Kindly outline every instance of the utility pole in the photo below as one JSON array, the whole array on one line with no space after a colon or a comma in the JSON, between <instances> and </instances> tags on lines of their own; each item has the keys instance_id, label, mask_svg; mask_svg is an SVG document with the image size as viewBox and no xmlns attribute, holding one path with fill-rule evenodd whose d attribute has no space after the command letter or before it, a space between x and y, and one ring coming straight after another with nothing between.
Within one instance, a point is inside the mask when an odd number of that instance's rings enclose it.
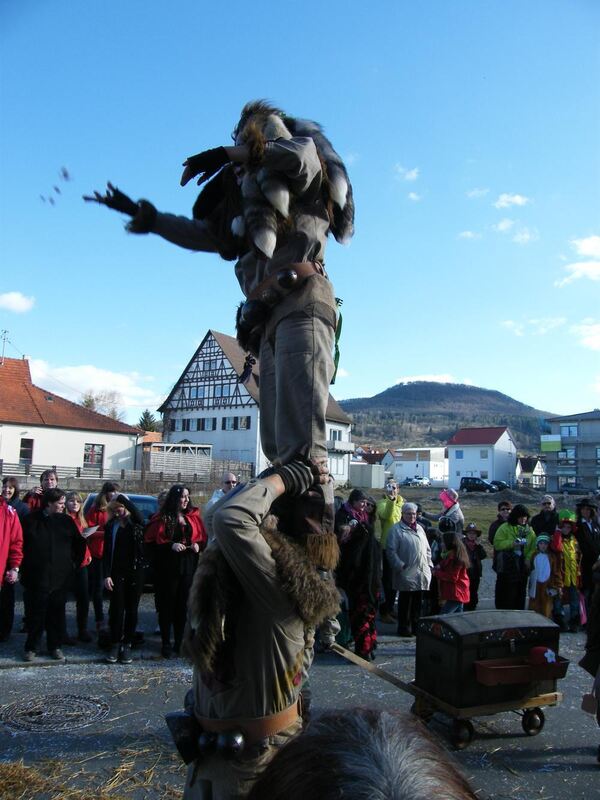
<instances>
[{"instance_id":1,"label":"utility pole","mask_svg":"<svg viewBox=\"0 0 600 800\"><path fill-rule=\"evenodd\" d=\"M4 365L5 348L8 336L8 330L4 329L0 332L0 337L2 340L2 352L0 360L0 366Z\"/></svg>"}]
</instances>

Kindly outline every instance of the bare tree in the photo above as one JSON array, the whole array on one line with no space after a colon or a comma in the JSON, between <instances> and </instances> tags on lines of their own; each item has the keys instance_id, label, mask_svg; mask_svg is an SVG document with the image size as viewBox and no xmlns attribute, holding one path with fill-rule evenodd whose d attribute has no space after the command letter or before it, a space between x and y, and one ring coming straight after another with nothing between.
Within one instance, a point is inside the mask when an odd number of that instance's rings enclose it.
<instances>
[{"instance_id":1,"label":"bare tree","mask_svg":"<svg viewBox=\"0 0 600 800\"><path fill-rule=\"evenodd\" d=\"M103 390L96 392L89 388L82 396L81 405L88 409L107 416L114 420L121 421L124 419L125 413L122 407L123 402L123 398L117 391L111 390Z\"/></svg>"}]
</instances>

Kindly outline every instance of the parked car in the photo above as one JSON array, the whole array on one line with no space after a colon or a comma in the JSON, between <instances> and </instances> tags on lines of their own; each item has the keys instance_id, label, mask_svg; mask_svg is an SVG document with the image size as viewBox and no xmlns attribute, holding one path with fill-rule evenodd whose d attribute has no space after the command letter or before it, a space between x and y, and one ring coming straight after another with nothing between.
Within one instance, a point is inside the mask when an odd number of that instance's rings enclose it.
<instances>
[{"instance_id":1,"label":"parked car","mask_svg":"<svg viewBox=\"0 0 600 800\"><path fill-rule=\"evenodd\" d=\"M510 488L509 484L507 482L499 480L493 480L489 482L493 486L495 486L497 491L502 491Z\"/></svg>"},{"instance_id":2,"label":"parked car","mask_svg":"<svg viewBox=\"0 0 600 800\"><path fill-rule=\"evenodd\" d=\"M146 524L151 516L157 511L158 507L157 497L150 495L146 495L125 493L128 498L133 502L143 516L144 524ZM89 494L85 501L83 509L84 515L87 515L97 495L95 492Z\"/></svg>"},{"instance_id":3,"label":"parked car","mask_svg":"<svg viewBox=\"0 0 600 800\"><path fill-rule=\"evenodd\" d=\"M409 477L407 477L399 484L400 486L409 487L413 485L413 479Z\"/></svg>"},{"instance_id":4,"label":"parked car","mask_svg":"<svg viewBox=\"0 0 600 800\"><path fill-rule=\"evenodd\" d=\"M576 482L568 484L565 484L559 488L558 492L571 495L588 495L593 496L596 490L586 487L579 483Z\"/></svg>"},{"instance_id":5,"label":"parked car","mask_svg":"<svg viewBox=\"0 0 600 800\"><path fill-rule=\"evenodd\" d=\"M424 476L422 477L416 476L413 480L413 485L416 486L422 486L426 487L431 486L431 482L430 479Z\"/></svg>"},{"instance_id":6,"label":"parked car","mask_svg":"<svg viewBox=\"0 0 600 800\"><path fill-rule=\"evenodd\" d=\"M469 492L474 491L489 493L498 491L498 489L491 483L483 479L476 477L463 477L460 482L459 491Z\"/></svg>"}]
</instances>

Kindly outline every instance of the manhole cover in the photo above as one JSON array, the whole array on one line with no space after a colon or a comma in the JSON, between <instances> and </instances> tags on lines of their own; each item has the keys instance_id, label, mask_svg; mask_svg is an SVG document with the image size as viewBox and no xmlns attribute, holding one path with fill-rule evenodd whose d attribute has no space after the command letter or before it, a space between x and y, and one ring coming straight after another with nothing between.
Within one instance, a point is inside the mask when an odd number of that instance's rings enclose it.
<instances>
[{"instance_id":1,"label":"manhole cover","mask_svg":"<svg viewBox=\"0 0 600 800\"><path fill-rule=\"evenodd\" d=\"M0 709L0 721L8 727L16 730L37 731L68 731L84 727L105 718L108 714L109 708L108 704L96 698L64 694L66 695L49 695L31 699L24 702L17 702Z\"/></svg>"}]
</instances>

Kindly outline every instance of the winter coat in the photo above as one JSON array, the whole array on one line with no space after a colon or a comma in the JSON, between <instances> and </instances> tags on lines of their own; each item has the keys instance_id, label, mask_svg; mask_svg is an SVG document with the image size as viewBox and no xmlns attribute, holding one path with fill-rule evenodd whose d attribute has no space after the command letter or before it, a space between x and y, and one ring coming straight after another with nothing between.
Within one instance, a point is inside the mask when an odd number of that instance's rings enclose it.
<instances>
[{"instance_id":1,"label":"winter coat","mask_svg":"<svg viewBox=\"0 0 600 800\"><path fill-rule=\"evenodd\" d=\"M592 569L593 565L600 556L600 524L596 518L593 518L589 526L583 519L578 519L575 536L579 545L582 557L581 567L582 577L582 589L589 592L594 586L594 572Z\"/></svg>"},{"instance_id":2,"label":"winter coat","mask_svg":"<svg viewBox=\"0 0 600 800\"><path fill-rule=\"evenodd\" d=\"M27 589L53 592L64 588L75 569L79 568L84 558L86 545L71 517L62 513L47 513L45 509L32 512L23 519L23 560L21 566L21 583Z\"/></svg>"},{"instance_id":3,"label":"winter coat","mask_svg":"<svg viewBox=\"0 0 600 800\"><path fill-rule=\"evenodd\" d=\"M548 511L543 510L531 518L530 524L536 535L546 534L551 537L559 525L559 517L556 510Z\"/></svg>"},{"instance_id":4,"label":"winter coat","mask_svg":"<svg viewBox=\"0 0 600 800\"><path fill-rule=\"evenodd\" d=\"M569 537L564 537L562 543L562 549L560 553L561 586L567 587L574 586L580 588L582 579L581 564L582 558L579 546L574 536Z\"/></svg>"},{"instance_id":5,"label":"winter coat","mask_svg":"<svg viewBox=\"0 0 600 800\"><path fill-rule=\"evenodd\" d=\"M20 567L23 555L23 537L21 524L17 513L13 507L5 502L3 498L0 498L0 586L2 585L6 571L11 569Z\"/></svg>"},{"instance_id":6,"label":"winter coat","mask_svg":"<svg viewBox=\"0 0 600 800\"><path fill-rule=\"evenodd\" d=\"M86 540L82 535L85 545L84 557L81 564L81 568L88 566L91 562L91 556ZM83 532L83 526L80 522L79 515L66 511L65 513L72 519L78 530L81 536Z\"/></svg>"},{"instance_id":7,"label":"winter coat","mask_svg":"<svg viewBox=\"0 0 600 800\"><path fill-rule=\"evenodd\" d=\"M466 537L463 542L469 556L470 564L468 571L470 576L481 578L482 574L482 560L488 557L484 547L477 541L471 543Z\"/></svg>"},{"instance_id":8,"label":"winter coat","mask_svg":"<svg viewBox=\"0 0 600 800\"><path fill-rule=\"evenodd\" d=\"M207 538L206 530L198 508L190 507L183 515L186 521L187 526L174 525L172 530L166 518L159 512L153 515L147 524L144 536L145 542L160 545L182 542L188 546L195 543L199 545L200 552L206 546Z\"/></svg>"},{"instance_id":9,"label":"winter coat","mask_svg":"<svg viewBox=\"0 0 600 800\"><path fill-rule=\"evenodd\" d=\"M451 601L463 603L468 603L470 599L470 583L467 570L463 564L457 559L454 553L450 553L433 569L433 576L438 580L440 601Z\"/></svg>"},{"instance_id":10,"label":"winter coat","mask_svg":"<svg viewBox=\"0 0 600 800\"><path fill-rule=\"evenodd\" d=\"M431 580L431 570L433 566L430 547L425 533L422 527L417 524L415 531L402 520L390 529L387 539L386 554L392 570L392 585L395 590L404 591L423 591L429 588Z\"/></svg>"},{"instance_id":11,"label":"winter coat","mask_svg":"<svg viewBox=\"0 0 600 800\"><path fill-rule=\"evenodd\" d=\"M26 515L30 513L30 508L26 503L19 499L13 496L8 503L9 506L13 507L17 514L21 522Z\"/></svg>"},{"instance_id":12,"label":"winter coat","mask_svg":"<svg viewBox=\"0 0 600 800\"><path fill-rule=\"evenodd\" d=\"M549 562L550 573L547 579L542 581L539 578L537 563L538 559L538 554L534 553L532 560L532 571L529 578L528 590L529 600L528 609L536 612L550 618L552 614L553 602L553 596L550 595L548 590L552 590L559 595L562 588L561 561L561 554L548 549L546 552Z\"/></svg>"},{"instance_id":13,"label":"winter coat","mask_svg":"<svg viewBox=\"0 0 600 800\"><path fill-rule=\"evenodd\" d=\"M437 521L439 526L440 521L443 519L450 521L454 524L454 529L457 535L462 535L464 526L464 516L462 511L458 502L456 502L443 513L438 515L431 514L423 512L423 516L430 520Z\"/></svg>"},{"instance_id":14,"label":"winter coat","mask_svg":"<svg viewBox=\"0 0 600 800\"><path fill-rule=\"evenodd\" d=\"M394 500L386 496L377 502L376 512L381 528L381 533L380 544L382 549L385 550L387 543L387 537L392 526L399 522L401 518L401 510L404 503L404 498L399 495Z\"/></svg>"},{"instance_id":15,"label":"winter coat","mask_svg":"<svg viewBox=\"0 0 600 800\"><path fill-rule=\"evenodd\" d=\"M107 521L108 513L106 509L102 510L93 505L86 515L86 520L89 527L98 526L98 530L87 538L87 543L91 556L96 559L102 559L103 555L104 541L104 527Z\"/></svg>"},{"instance_id":16,"label":"winter coat","mask_svg":"<svg viewBox=\"0 0 600 800\"><path fill-rule=\"evenodd\" d=\"M527 526L512 525L507 522L499 527L494 538L495 564L498 575L502 575L507 579L519 580L527 575L528 569L528 563L536 549L536 538L534 532ZM514 550L514 543L517 538L526 538L526 543L518 550Z\"/></svg>"},{"instance_id":17,"label":"winter coat","mask_svg":"<svg viewBox=\"0 0 600 800\"><path fill-rule=\"evenodd\" d=\"M115 498L126 507L130 514L124 525L120 525L117 518L112 519L107 522L105 527L103 560L104 576L113 578L128 577L133 573L144 568L145 564L144 537L144 529L142 515L132 502L122 494Z\"/></svg>"}]
</instances>

